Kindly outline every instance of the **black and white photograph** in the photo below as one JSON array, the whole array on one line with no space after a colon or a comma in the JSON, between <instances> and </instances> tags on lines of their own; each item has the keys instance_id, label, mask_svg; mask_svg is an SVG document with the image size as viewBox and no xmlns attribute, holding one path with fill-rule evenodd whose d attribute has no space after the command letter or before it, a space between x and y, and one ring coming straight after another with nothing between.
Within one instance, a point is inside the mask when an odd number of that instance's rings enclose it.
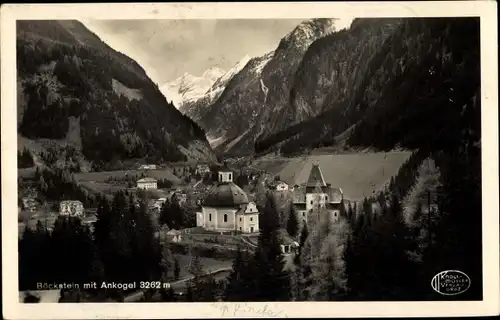
<instances>
[{"instance_id":1,"label":"black and white photograph","mask_svg":"<svg viewBox=\"0 0 500 320\"><path fill-rule=\"evenodd\" d=\"M288 317L317 307L302 302L323 302L434 303L495 303L485 312L498 312L498 136L496 3L481 0L475 10L496 11L486 17L468 12L455 16L412 14L423 7L389 15L365 14L352 10L331 9L301 16L299 6L290 14L276 12L287 3L274 3L275 17L267 11L265 3L211 3L144 7L121 4L79 15L78 5L46 9L36 16L34 7L22 18L23 5L2 8L2 18L15 11L8 37L2 23L2 151L9 150L9 166L2 155L2 199L9 198L9 206L2 205L4 244L9 233L9 277L16 295L9 300L20 307L90 305L97 309L104 305L132 306L148 317L148 308L183 306L183 318L200 316L195 309L201 302L216 317ZM485 20L495 27L494 38L485 32ZM202 18L196 6L208 8ZM3 46L8 44L11 52L8 60ZM242 5L235 18L228 13ZM162 12L185 12L163 17ZM325 307L322 316L334 315ZM496 77L485 81L488 71ZM17 221L14 201L17 192Z\"/></svg>"}]
</instances>

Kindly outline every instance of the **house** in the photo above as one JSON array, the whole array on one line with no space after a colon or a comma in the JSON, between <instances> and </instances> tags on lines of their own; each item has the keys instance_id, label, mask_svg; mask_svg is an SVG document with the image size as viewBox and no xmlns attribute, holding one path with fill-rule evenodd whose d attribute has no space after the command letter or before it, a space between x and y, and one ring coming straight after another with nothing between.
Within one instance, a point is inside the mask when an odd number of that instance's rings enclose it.
<instances>
[{"instance_id":1,"label":"house","mask_svg":"<svg viewBox=\"0 0 500 320\"><path fill-rule=\"evenodd\" d=\"M187 194L183 192L181 193L176 193L175 196L178 201L179 204L182 204L187 202Z\"/></svg>"},{"instance_id":2,"label":"house","mask_svg":"<svg viewBox=\"0 0 500 320\"><path fill-rule=\"evenodd\" d=\"M275 186L276 190L279 191L287 191L289 188L288 184L282 181L279 181Z\"/></svg>"},{"instance_id":3,"label":"house","mask_svg":"<svg viewBox=\"0 0 500 320\"><path fill-rule=\"evenodd\" d=\"M205 164L199 164L196 166L195 173L195 174L199 174L203 176L204 174L212 172L211 171L209 165Z\"/></svg>"},{"instance_id":4,"label":"house","mask_svg":"<svg viewBox=\"0 0 500 320\"><path fill-rule=\"evenodd\" d=\"M177 190L175 190L169 193L169 196L168 196L171 201L175 201L179 204L182 204L186 202L187 200L187 194L181 190L179 189Z\"/></svg>"},{"instance_id":5,"label":"house","mask_svg":"<svg viewBox=\"0 0 500 320\"><path fill-rule=\"evenodd\" d=\"M162 197L163 198L158 198L158 199L154 201L153 208L159 210L161 210L163 206L167 200L166 198Z\"/></svg>"},{"instance_id":6,"label":"house","mask_svg":"<svg viewBox=\"0 0 500 320\"><path fill-rule=\"evenodd\" d=\"M137 183L137 188L140 189L146 190L153 189L157 189L157 180L153 178L149 178L143 178L138 180Z\"/></svg>"},{"instance_id":7,"label":"house","mask_svg":"<svg viewBox=\"0 0 500 320\"><path fill-rule=\"evenodd\" d=\"M179 231L174 229L167 231L166 235L168 242L172 242L177 243L182 241L182 233Z\"/></svg>"},{"instance_id":8,"label":"house","mask_svg":"<svg viewBox=\"0 0 500 320\"><path fill-rule=\"evenodd\" d=\"M297 212L299 218L306 223L310 214L320 211L328 212L331 216L332 222L338 222L340 218L341 205L343 207L343 192L341 188L332 187L330 183L326 183L325 181L319 164L313 164L310 173L309 177L306 183L302 185L295 185L293 192L293 204Z\"/></svg>"},{"instance_id":9,"label":"house","mask_svg":"<svg viewBox=\"0 0 500 320\"><path fill-rule=\"evenodd\" d=\"M37 201L35 199L31 198L23 198L22 201L22 209L29 212L35 212L39 209L39 205Z\"/></svg>"},{"instance_id":10,"label":"house","mask_svg":"<svg viewBox=\"0 0 500 320\"><path fill-rule=\"evenodd\" d=\"M75 200L64 200L66 201L61 201L60 206L59 213L60 215L73 216L84 216L84 209L83 204L81 201Z\"/></svg>"},{"instance_id":11,"label":"house","mask_svg":"<svg viewBox=\"0 0 500 320\"><path fill-rule=\"evenodd\" d=\"M187 164L181 163L174 163L176 164L171 164L170 166L174 175L181 177L190 172L190 168Z\"/></svg>"},{"instance_id":12,"label":"house","mask_svg":"<svg viewBox=\"0 0 500 320\"><path fill-rule=\"evenodd\" d=\"M158 167L154 164L144 164L139 167L139 170L156 170L157 168Z\"/></svg>"},{"instance_id":13,"label":"house","mask_svg":"<svg viewBox=\"0 0 500 320\"><path fill-rule=\"evenodd\" d=\"M197 226L202 227L208 230L221 231L230 231L234 230L249 233L258 232L259 228L259 214L255 202L250 202L245 192L233 182L233 173L230 171L220 171L218 174L218 182L209 191L206 197L203 199L201 211L197 213Z\"/></svg>"},{"instance_id":14,"label":"house","mask_svg":"<svg viewBox=\"0 0 500 320\"><path fill-rule=\"evenodd\" d=\"M288 233L285 229L279 229L277 233L278 233L278 237L280 244L281 250L284 255L293 254L297 253L298 251L299 245Z\"/></svg>"}]
</instances>

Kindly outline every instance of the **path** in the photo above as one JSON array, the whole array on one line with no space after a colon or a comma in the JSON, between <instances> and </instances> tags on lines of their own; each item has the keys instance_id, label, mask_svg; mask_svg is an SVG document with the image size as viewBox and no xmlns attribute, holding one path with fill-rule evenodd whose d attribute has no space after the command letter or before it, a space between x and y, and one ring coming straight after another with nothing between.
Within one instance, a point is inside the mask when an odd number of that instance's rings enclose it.
<instances>
[{"instance_id":1,"label":"path","mask_svg":"<svg viewBox=\"0 0 500 320\"><path fill-rule=\"evenodd\" d=\"M138 302L143 296L143 291L139 291L131 294L126 297L125 296L124 302ZM189 276L184 278L170 283L171 286L174 290L175 291L182 287L181 285L190 280L194 279L194 276ZM217 269L213 271L211 271L201 276L201 277L205 277L211 274L211 275L215 275L219 273L230 271L232 270L232 266L228 267L226 267Z\"/></svg>"},{"instance_id":2,"label":"path","mask_svg":"<svg viewBox=\"0 0 500 320\"><path fill-rule=\"evenodd\" d=\"M193 185L193 189L195 189L199 183L200 185L200 183L204 181L202 180L199 181L194 184L196 185Z\"/></svg>"},{"instance_id":3,"label":"path","mask_svg":"<svg viewBox=\"0 0 500 320\"><path fill-rule=\"evenodd\" d=\"M258 247L257 246L257 245L254 244L247 239L246 240L246 236L242 236L241 239L243 242L249 245L254 248Z\"/></svg>"}]
</instances>

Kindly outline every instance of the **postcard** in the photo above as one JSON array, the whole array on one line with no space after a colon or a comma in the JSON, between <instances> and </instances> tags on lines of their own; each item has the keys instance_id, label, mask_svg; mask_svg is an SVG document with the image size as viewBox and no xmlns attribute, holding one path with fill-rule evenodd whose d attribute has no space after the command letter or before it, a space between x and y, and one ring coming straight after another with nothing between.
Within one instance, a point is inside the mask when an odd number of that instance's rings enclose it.
<instances>
[{"instance_id":1,"label":"postcard","mask_svg":"<svg viewBox=\"0 0 500 320\"><path fill-rule=\"evenodd\" d=\"M498 106L497 21L495 1L425 2L356 2L88 4L10 4L1 6L3 306L7 319L212 318L435 316L498 315L499 311Z\"/></svg>"}]
</instances>

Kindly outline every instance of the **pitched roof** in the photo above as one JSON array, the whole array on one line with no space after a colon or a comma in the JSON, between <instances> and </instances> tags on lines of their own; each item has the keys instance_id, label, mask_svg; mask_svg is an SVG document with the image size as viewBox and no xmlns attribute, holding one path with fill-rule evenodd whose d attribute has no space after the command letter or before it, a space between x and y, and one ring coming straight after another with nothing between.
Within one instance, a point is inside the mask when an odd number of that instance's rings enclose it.
<instances>
[{"instance_id":1,"label":"pitched roof","mask_svg":"<svg viewBox=\"0 0 500 320\"><path fill-rule=\"evenodd\" d=\"M296 241L290 236L286 230L282 229L278 229L277 232L278 238L281 244L286 245L295 245Z\"/></svg>"},{"instance_id":2,"label":"pitched roof","mask_svg":"<svg viewBox=\"0 0 500 320\"><path fill-rule=\"evenodd\" d=\"M343 199L343 193L341 189L340 188L328 187L323 191L328 195L328 202L331 203L341 203Z\"/></svg>"},{"instance_id":3,"label":"pitched roof","mask_svg":"<svg viewBox=\"0 0 500 320\"><path fill-rule=\"evenodd\" d=\"M181 233L180 231L173 229L170 230L165 234L170 235L180 235Z\"/></svg>"},{"instance_id":4,"label":"pitched roof","mask_svg":"<svg viewBox=\"0 0 500 320\"><path fill-rule=\"evenodd\" d=\"M83 206L83 203L81 201L77 200L64 200L60 202L60 205L78 205L82 204Z\"/></svg>"},{"instance_id":5,"label":"pitched roof","mask_svg":"<svg viewBox=\"0 0 500 320\"><path fill-rule=\"evenodd\" d=\"M156 179L147 177L148 178L143 178L138 180L137 182L157 182L157 180Z\"/></svg>"},{"instance_id":6,"label":"pitched roof","mask_svg":"<svg viewBox=\"0 0 500 320\"><path fill-rule=\"evenodd\" d=\"M313 164L310 173L306 186L309 187L326 187L326 184L323 175L319 166L319 164Z\"/></svg>"}]
</instances>

